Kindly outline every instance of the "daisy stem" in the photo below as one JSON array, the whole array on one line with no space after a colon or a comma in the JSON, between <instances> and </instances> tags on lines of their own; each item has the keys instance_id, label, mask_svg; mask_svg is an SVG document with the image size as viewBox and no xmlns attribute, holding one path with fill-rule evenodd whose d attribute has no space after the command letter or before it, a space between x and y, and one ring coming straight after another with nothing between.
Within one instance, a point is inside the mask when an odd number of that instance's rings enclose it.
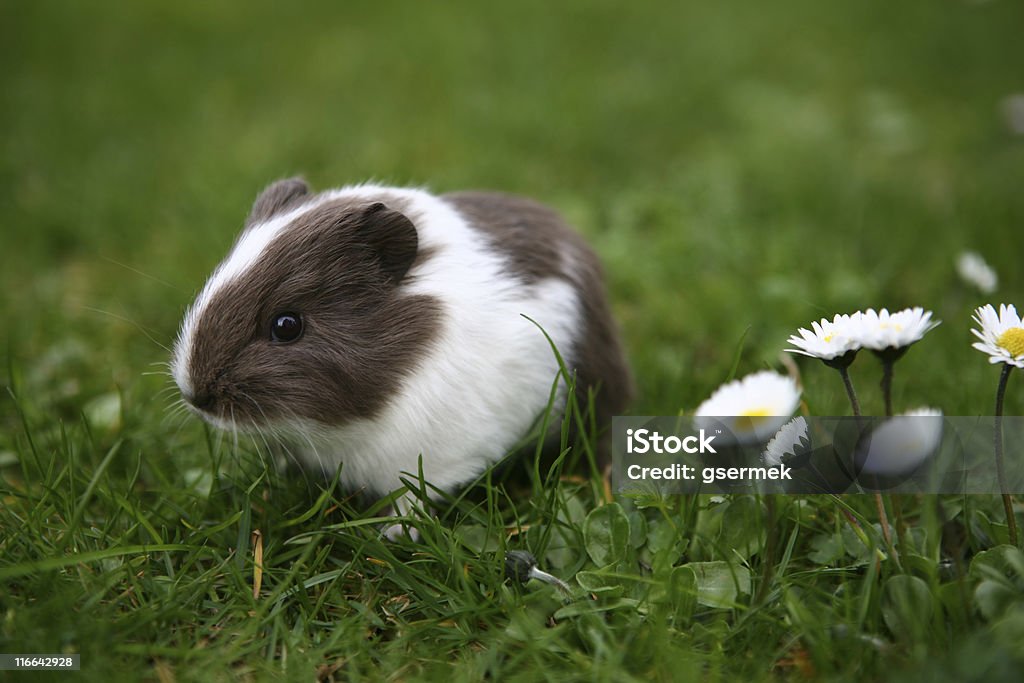
<instances>
[{"instance_id":1,"label":"daisy stem","mask_svg":"<svg viewBox=\"0 0 1024 683\"><path fill-rule=\"evenodd\" d=\"M880 493L876 492L874 495L879 521L881 527L883 538L890 552L897 562L899 561L892 543L892 536L885 508L884 502ZM838 367L837 370L841 376L849 398L854 415L858 420L860 425L861 409L853 385L846 367Z\"/></svg>"},{"instance_id":2,"label":"daisy stem","mask_svg":"<svg viewBox=\"0 0 1024 683\"><path fill-rule=\"evenodd\" d=\"M886 402L886 417L890 419L893 415L893 370L896 366L895 361L882 359L882 394ZM899 542L899 548L906 549L906 529L903 523L903 507L900 503L899 494L894 494L889 497L889 504L893 506L893 513L896 517L896 537Z\"/></svg>"},{"instance_id":3,"label":"daisy stem","mask_svg":"<svg viewBox=\"0 0 1024 683\"><path fill-rule=\"evenodd\" d=\"M884 399L885 407L885 413L887 417L893 416L892 399L892 384L894 364L892 361L883 360L883 374L880 384Z\"/></svg>"},{"instance_id":4,"label":"daisy stem","mask_svg":"<svg viewBox=\"0 0 1024 683\"><path fill-rule=\"evenodd\" d=\"M1003 460L1002 417L1004 396L1009 376L1013 366L1004 363L997 390L994 423L994 441L997 475L1006 515L1010 542L1014 546L1018 546L1018 536L1015 515L1013 509L1012 497L1008 492L1008 488Z\"/></svg>"},{"instance_id":5,"label":"daisy stem","mask_svg":"<svg viewBox=\"0 0 1024 683\"><path fill-rule=\"evenodd\" d=\"M839 367L837 370L841 376L850 401L854 416L858 418L861 416L861 411L859 402L847 369L846 367Z\"/></svg>"},{"instance_id":6,"label":"daisy stem","mask_svg":"<svg viewBox=\"0 0 1024 683\"><path fill-rule=\"evenodd\" d=\"M887 547L898 563L898 557L893 546L891 529L889 524L884 502L882 496L879 492L874 492L875 503L883 537Z\"/></svg>"}]
</instances>

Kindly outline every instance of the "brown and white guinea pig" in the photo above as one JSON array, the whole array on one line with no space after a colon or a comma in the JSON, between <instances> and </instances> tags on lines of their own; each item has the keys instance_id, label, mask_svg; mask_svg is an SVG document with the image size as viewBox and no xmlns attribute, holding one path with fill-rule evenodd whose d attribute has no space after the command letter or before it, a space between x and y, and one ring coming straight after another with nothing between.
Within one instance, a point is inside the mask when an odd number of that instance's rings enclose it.
<instances>
[{"instance_id":1,"label":"brown and white guinea pig","mask_svg":"<svg viewBox=\"0 0 1024 683\"><path fill-rule=\"evenodd\" d=\"M546 408L559 365L540 325L577 375L577 392L585 401L588 389L596 390L595 408L599 425L623 409L631 394L631 379L606 298L600 266L594 252L554 211L530 200L498 193L464 192L435 196L421 190L363 184L314 194L302 179L285 179L270 185L257 199L234 247L210 278L185 317L173 353L172 374L187 404L204 419L222 429L269 433L286 440L290 450L304 465L333 472L340 466L342 485L380 497L400 488L402 476L417 475L421 454L424 480L447 492L479 475L508 452ZM398 511L405 513L413 499L399 498Z\"/></svg>"}]
</instances>

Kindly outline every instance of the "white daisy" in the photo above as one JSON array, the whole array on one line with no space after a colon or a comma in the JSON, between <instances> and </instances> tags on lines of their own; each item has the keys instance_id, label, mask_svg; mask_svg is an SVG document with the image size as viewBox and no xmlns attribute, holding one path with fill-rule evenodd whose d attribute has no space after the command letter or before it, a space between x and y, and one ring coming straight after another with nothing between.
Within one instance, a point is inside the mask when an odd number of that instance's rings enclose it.
<instances>
[{"instance_id":1,"label":"white daisy","mask_svg":"<svg viewBox=\"0 0 1024 683\"><path fill-rule=\"evenodd\" d=\"M895 313L889 313L886 308L876 313L872 308L865 311L853 322L855 318L851 316L850 334L864 347L876 351L905 348L920 340L929 331L938 325L939 321L931 321L932 313L919 307L905 309Z\"/></svg>"},{"instance_id":2,"label":"white daisy","mask_svg":"<svg viewBox=\"0 0 1024 683\"><path fill-rule=\"evenodd\" d=\"M973 344L973 348L988 354L990 363L1004 363L1024 369L1024 323L1013 305L1001 304L998 315L992 304L976 309L974 319L982 330L971 329L972 333L982 341Z\"/></svg>"},{"instance_id":3,"label":"white daisy","mask_svg":"<svg viewBox=\"0 0 1024 683\"><path fill-rule=\"evenodd\" d=\"M1024 135L1024 94L1018 93L1014 93L1004 98L1002 102L1003 113L1005 118L1006 124L1012 133L1018 135Z\"/></svg>"},{"instance_id":4,"label":"white daisy","mask_svg":"<svg viewBox=\"0 0 1024 683\"><path fill-rule=\"evenodd\" d=\"M832 321L823 318L818 322L811 322L812 330L800 328L797 335L790 336L788 343L798 348L786 349L787 352L797 353L827 361L841 357L850 352L854 352L860 348L860 341L852 335L852 331L859 329L860 312L853 315L835 315Z\"/></svg>"},{"instance_id":5,"label":"white daisy","mask_svg":"<svg viewBox=\"0 0 1024 683\"><path fill-rule=\"evenodd\" d=\"M930 408L920 408L886 420L872 431L867 447L867 452L859 463L861 473L869 475L894 477L911 473L934 453L940 445L943 431L943 415L941 411Z\"/></svg>"},{"instance_id":6,"label":"white daisy","mask_svg":"<svg viewBox=\"0 0 1024 683\"><path fill-rule=\"evenodd\" d=\"M961 278L967 283L975 287L984 294L991 294L996 290L998 282L997 274L985 261L983 257L977 253L968 251L960 253L956 262L956 269Z\"/></svg>"},{"instance_id":7,"label":"white daisy","mask_svg":"<svg viewBox=\"0 0 1024 683\"><path fill-rule=\"evenodd\" d=\"M729 432L720 436L723 442L733 442L743 444L764 443L786 422L799 405L800 391L793 379L772 371L761 371L720 386L695 412L695 422L698 427L711 428L716 424L725 428Z\"/></svg>"},{"instance_id":8,"label":"white daisy","mask_svg":"<svg viewBox=\"0 0 1024 683\"><path fill-rule=\"evenodd\" d=\"M768 443L762 455L765 464L769 466L778 466L785 460L789 460L808 451L810 442L808 432L808 424L804 416L799 416L784 424Z\"/></svg>"}]
</instances>

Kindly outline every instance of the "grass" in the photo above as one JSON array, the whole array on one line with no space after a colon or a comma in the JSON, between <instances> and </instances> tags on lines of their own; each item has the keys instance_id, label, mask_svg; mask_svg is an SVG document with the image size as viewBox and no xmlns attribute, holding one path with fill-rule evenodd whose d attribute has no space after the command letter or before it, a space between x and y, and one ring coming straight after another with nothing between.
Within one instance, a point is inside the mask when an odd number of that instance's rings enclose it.
<instances>
[{"instance_id":1,"label":"grass","mask_svg":"<svg viewBox=\"0 0 1024 683\"><path fill-rule=\"evenodd\" d=\"M1024 631L1024 558L1007 547L1001 503L994 496L905 500L911 546L901 565L877 560L880 537L870 499L844 497L620 499L609 505L597 478L531 479L529 458L511 468L511 478L472 488L435 519L420 520L421 543L383 543L372 518L332 485L266 468L251 443L232 444L193 420L170 420L165 380L157 374L187 302L229 246L256 192L273 178L303 172L317 188L373 178L445 191L483 186L529 194L557 207L585 232L603 257L640 390L634 414L669 414L692 409L731 373L776 366L787 335L814 318L865 307L923 305L944 322L898 364L895 387L896 410L934 404L950 415L991 414L998 371L970 348L970 311L984 302L1021 301L1024 143L1005 125L1000 103L1019 86L1021 7L1009 2L925 4L719 3L410 4L312 3L282 12L270 4L184 1L170 5L11 2L1 6L0 209L6 394L0 406L0 652L81 652L84 679L214 680L275 678L359 680L682 680L789 679L1016 680ZM504 549L526 549L585 596L567 605L545 585L514 586L503 579ZM845 394L833 370L801 363L807 409L813 414L845 414ZM1001 275L999 292L988 300L957 281L952 262L961 249L979 250ZM864 359L851 367L866 413L880 413L880 368ZM1005 414L1023 414L1023 379L1013 377Z\"/></svg>"}]
</instances>

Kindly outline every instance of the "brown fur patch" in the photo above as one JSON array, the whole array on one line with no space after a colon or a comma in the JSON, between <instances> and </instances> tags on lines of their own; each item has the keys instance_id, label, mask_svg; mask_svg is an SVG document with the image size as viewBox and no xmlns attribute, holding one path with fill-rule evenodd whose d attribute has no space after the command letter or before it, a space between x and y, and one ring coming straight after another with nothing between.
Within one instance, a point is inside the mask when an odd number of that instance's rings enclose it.
<instances>
[{"instance_id":1,"label":"brown fur patch","mask_svg":"<svg viewBox=\"0 0 1024 683\"><path fill-rule=\"evenodd\" d=\"M550 277L566 277L566 266L563 255L567 244L582 241L552 209L528 199L508 194L492 192L457 192L443 195L442 199L451 203L473 227L482 233L499 253L505 255L509 274L527 283Z\"/></svg>"}]
</instances>

